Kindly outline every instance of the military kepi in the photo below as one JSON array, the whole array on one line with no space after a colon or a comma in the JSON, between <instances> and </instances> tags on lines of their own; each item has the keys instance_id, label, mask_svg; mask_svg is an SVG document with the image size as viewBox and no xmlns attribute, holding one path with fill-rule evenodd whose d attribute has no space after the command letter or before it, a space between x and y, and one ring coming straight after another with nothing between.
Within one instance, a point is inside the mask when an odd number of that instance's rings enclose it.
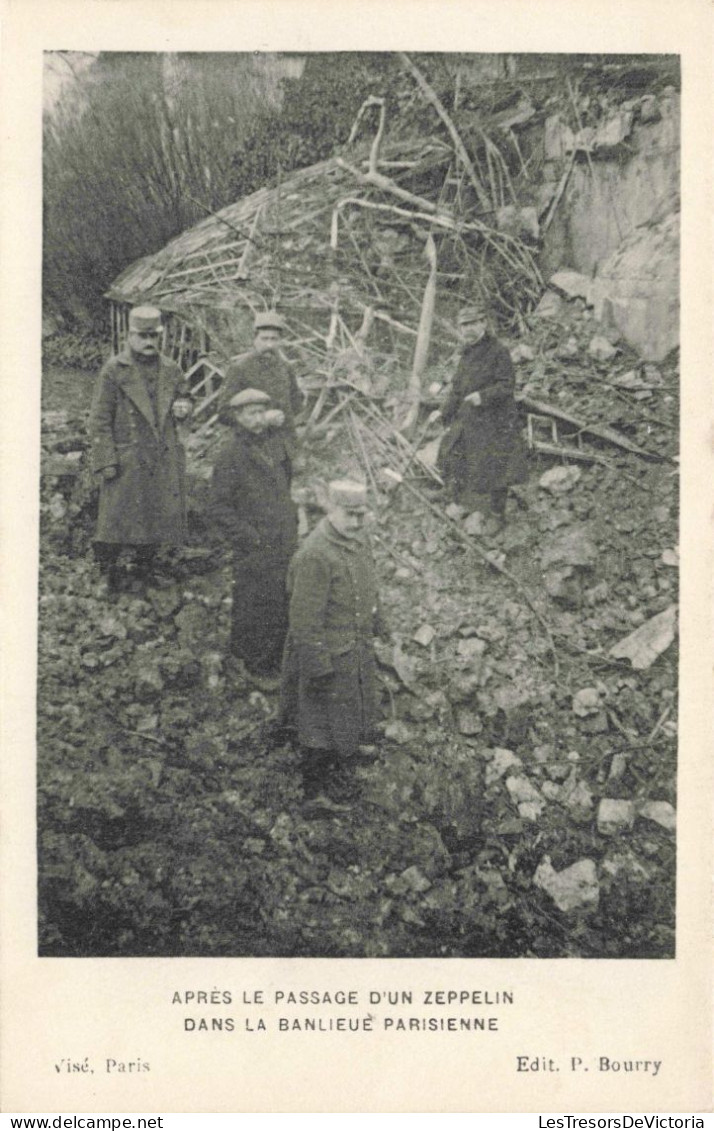
<instances>
[{"instance_id":1,"label":"military kepi","mask_svg":"<svg viewBox=\"0 0 714 1131\"><path fill-rule=\"evenodd\" d=\"M367 489L365 485L356 481L344 479L331 481L328 485L328 499L330 504L352 511L363 512L368 509Z\"/></svg>"},{"instance_id":2,"label":"military kepi","mask_svg":"<svg viewBox=\"0 0 714 1131\"><path fill-rule=\"evenodd\" d=\"M240 409L252 404L269 404L271 399L268 394L261 390L252 388L248 388L234 395L229 402L230 407L236 409Z\"/></svg>"},{"instance_id":3,"label":"military kepi","mask_svg":"<svg viewBox=\"0 0 714 1131\"><path fill-rule=\"evenodd\" d=\"M161 331L161 313L159 309L151 306L137 306L130 311L129 318L129 327L130 331L138 332L157 331Z\"/></svg>"},{"instance_id":4,"label":"military kepi","mask_svg":"<svg viewBox=\"0 0 714 1131\"><path fill-rule=\"evenodd\" d=\"M263 329L276 329L282 331L285 329L285 324L283 319L277 311L274 310L256 314L254 321L254 329L256 332Z\"/></svg>"}]
</instances>

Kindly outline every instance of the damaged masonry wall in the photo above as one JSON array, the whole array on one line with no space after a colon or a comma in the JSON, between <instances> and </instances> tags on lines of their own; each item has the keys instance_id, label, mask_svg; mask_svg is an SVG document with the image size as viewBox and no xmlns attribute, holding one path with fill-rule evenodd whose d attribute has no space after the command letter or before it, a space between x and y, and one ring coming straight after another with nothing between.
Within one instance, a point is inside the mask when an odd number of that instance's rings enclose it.
<instances>
[{"instance_id":1,"label":"damaged masonry wall","mask_svg":"<svg viewBox=\"0 0 714 1131\"><path fill-rule=\"evenodd\" d=\"M546 277L559 268L569 267L583 273L591 282L586 296L593 305L596 318L616 331L648 361L661 361L679 342L679 270L680 98L669 86L657 97L650 93L631 103L624 103L596 130L585 128L574 134L557 114L545 121L545 195L554 193L561 178L567 176L567 185L544 239L542 264Z\"/></svg>"},{"instance_id":2,"label":"damaged masonry wall","mask_svg":"<svg viewBox=\"0 0 714 1131\"><path fill-rule=\"evenodd\" d=\"M335 345L336 319L347 348L366 314L375 316L375 333L390 328L391 337L374 342L385 358L407 365L419 318L419 298L425 283L424 238L430 228L438 242L437 315L432 334L432 358L452 348L448 322L455 307L480 289L494 299L501 315L517 318L537 304L545 279L566 269L582 274L579 293L594 307L595 318L649 361L661 361L679 342L679 95L651 70L639 83L639 93L617 102L617 90L576 94L570 85L544 101L520 93L517 106L484 117L463 112L459 120L472 157L442 106L432 117L429 137L399 136L379 147L385 122L382 116L369 158L350 152L349 163L337 157L294 173L277 189L263 188L183 233L157 254L132 265L115 281L107 297L120 304L149 300L209 332L212 349L224 357L250 343L250 310L276 301L285 311L292 332L323 362ZM364 107L365 142L376 126L375 110L382 99L368 99ZM419 75L427 105L437 97ZM489 271L483 272L483 252L489 256Z\"/></svg>"}]
</instances>

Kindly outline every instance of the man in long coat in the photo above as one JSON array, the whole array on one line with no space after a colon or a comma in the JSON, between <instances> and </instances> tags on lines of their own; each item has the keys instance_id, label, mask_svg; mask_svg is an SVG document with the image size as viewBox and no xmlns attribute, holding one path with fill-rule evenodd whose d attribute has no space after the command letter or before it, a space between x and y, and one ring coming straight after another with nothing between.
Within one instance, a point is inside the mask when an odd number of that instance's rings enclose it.
<instances>
[{"instance_id":1,"label":"man in long coat","mask_svg":"<svg viewBox=\"0 0 714 1131\"><path fill-rule=\"evenodd\" d=\"M304 542L291 563L288 581L290 595L290 624L283 663L280 722L285 727L295 727L302 754L305 797L313 798L330 784L334 769L349 767L373 756L364 746L373 740L377 713L376 678L373 636L384 631L380 614L373 557L364 529L367 500L366 488L361 484L342 479L329 484L327 513Z\"/></svg>"},{"instance_id":2,"label":"man in long coat","mask_svg":"<svg viewBox=\"0 0 714 1131\"><path fill-rule=\"evenodd\" d=\"M153 307L136 307L130 312L127 346L105 364L99 376L90 416L93 470L100 478L99 512L95 538L95 555L112 589L119 585L118 559L123 547L130 547L138 576L147 576L159 545L180 545L186 538L185 455L175 423L190 413L190 402L183 395L183 376L178 364L160 354L161 314Z\"/></svg>"},{"instance_id":3,"label":"man in long coat","mask_svg":"<svg viewBox=\"0 0 714 1131\"><path fill-rule=\"evenodd\" d=\"M254 325L254 342L251 350L233 359L228 366L219 399L219 420L223 423L230 423L230 401L236 394L249 388L261 390L268 395L274 408L282 411L284 418L282 428L285 441L291 456L295 456L296 446L295 417L302 408L303 400L293 368L280 353L280 344L285 327L282 317L274 311L256 315Z\"/></svg>"},{"instance_id":4,"label":"man in long coat","mask_svg":"<svg viewBox=\"0 0 714 1131\"><path fill-rule=\"evenodd\" d=\"M461 311L458 320L465 345L441 416L448 429L442 441L439 456L439 468L456 501L471 510L478 509L483 496L489 497L491 511L498 520L504 520L509 485L525 481L527 473L525 445L521 433L515 399L515 377L509 351L489 333L487 312L483 306L475 305Z\"/></svg>"},{"instance_id":5,"label":"man in long coat","mask_svg":"<svg viewBox=\"0 0 714 1131\"><path fill-rule=\"evenodd\" d=\"M210 515L218 537L233 549L233 595L230 655L242 661L254 683L265 691L278 690L281 657L288 624L287 573L289 561L297 546L297 511L290 494L291 462L280 428L270 429L271 401L262 390L248 389L234 396L229 406L232 422L231 435L219 453L213 471L210 502Z\"/></svg>"}]
</instances>

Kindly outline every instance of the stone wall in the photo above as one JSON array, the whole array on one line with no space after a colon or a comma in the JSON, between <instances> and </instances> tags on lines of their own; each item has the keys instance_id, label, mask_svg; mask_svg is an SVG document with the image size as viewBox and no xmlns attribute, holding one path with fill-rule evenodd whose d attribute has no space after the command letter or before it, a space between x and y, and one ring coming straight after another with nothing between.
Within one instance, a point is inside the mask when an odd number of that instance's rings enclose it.
<instances>
[{"instance_id":1,"label":"stone wall","mask_svg":"<svg viewBox=\"0 0 714 1131\"><path fill-rule=\"evenodd\" d=\"M679 342L679 207L680 185L680 99L669 87L657 98L648 94L633 107L624 107L599 130L574 135L555 118L546 123L546 184L553 188L570 166L567 185L543 242L542 265L545 278L562 267L574 268L593 280L591 296L598 317L607 321L647 360L660 360Z\"/></svg>"}]
</instances>

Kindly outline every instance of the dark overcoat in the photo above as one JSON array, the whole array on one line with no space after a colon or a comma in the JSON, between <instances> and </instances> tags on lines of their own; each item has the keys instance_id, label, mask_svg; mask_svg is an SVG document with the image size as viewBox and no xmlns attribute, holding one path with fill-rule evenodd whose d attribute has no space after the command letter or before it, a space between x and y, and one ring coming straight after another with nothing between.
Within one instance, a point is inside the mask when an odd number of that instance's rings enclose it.
<instances>
[{"instance_id":1,"label":"dark overcoat","mask_svg":"<svg viewBox=\"0 0 714 1131\"><path fill-rule=\"evenodd\" d=\"M287 630L287 599L286 580L289 561L297 546L297 511L290 495L291 469L290 459L283 439L274 434L253 435L236 423L231 434L218 455L213 471L209 509L215 537L233 550L233 591L231 652L244 660L249 669L258 673L278 669Z\"/></svg>"},{"instance_id":2,"label":"dark overcoat","mask_svg":"<svg viewBox=\"0 0 714 1131\"><path fill-rule=\"evenodd\" d=\"M293 368L276 349L260 351L254 349L235 358L229 363L219 397L219 418L223 424L231 422L227 407L231 398L238 393L250 388L258 389L264 392L271 398L272 406L281 409L285 416L285 422L280 430L292 453L295 447L295 417L302 407L302 397Z\"/></svg>"},{"instance_id":3,"label":"dark overcoat","mask_svg":"<svg viewBox=\"0 0 714 1131\"><path fill-rule=\"evenodd\" d=\"M515 377L509 351L492 336L487 335L478 342L468 345L461 356L449 395L442 411L443 422L449 426L440 446L439 468L446 482L453 487L456 501L469 505L476 500L472 497L497 491L513 483L523 482L527 476L526 451L521 432L515 400ZM474 392L479 392L482 404L475 406L464 402L465 397Z\"/></svg>"},{"instance_id":4,"label":"dark overcoat","mask_svg":"<svg viewBox=\"0 0 714 1131\"><path fill-rule=\"evenodd\" d=\"M290 624L283 665L280 715L284 726L296 726L302 747L334 751L346 757L356 754L359 744L371 741L377 716L376 671L372 637L380 626L375 571L371 549L366 541L343 538L325 517L304 542L291 563L288 581L290 596Z\"/></svg>"},{"instance_id":5,"label":"dark overcoat","mask_svg":"<svg viewBox=\"0 0 714 1131\"><path fill-rule=\"evenodd\" d=\"M101 482L96 540L100 542L127 544L181 544L186 538L185 453L179 438L172 410L173 401L183 393L183 376L178 365L168 358L159 357L151 367L155 382L155 410L144 375L148 366L135 359L128 349L107 361L99 375L90 415L93 471L99 472L108 467L116 468L116 478Z\"/></svg>"}]
</instances>

